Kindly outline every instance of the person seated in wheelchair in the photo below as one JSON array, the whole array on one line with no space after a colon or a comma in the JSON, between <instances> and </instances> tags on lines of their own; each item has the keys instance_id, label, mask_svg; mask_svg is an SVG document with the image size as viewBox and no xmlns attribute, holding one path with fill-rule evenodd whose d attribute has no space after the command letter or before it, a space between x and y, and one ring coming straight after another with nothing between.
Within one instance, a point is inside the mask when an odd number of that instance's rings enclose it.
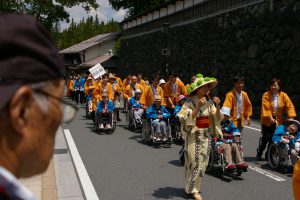
<instances>
[{"instance_id":1,"label":"person seated in wheelchair","mask_svg":"<svg viewBox=\"0 0 300 200\"><path fill-rule=\"evenodd\" d=\"M286 122L286 125L281 125L277 127L273 136L272 139L273 142L282 146L283 147L287 147L288 151L288 155L289 154L291 158L292 164L293 166L299 159L299 155L300 147L299 149L300 143L300 125L299 121L295 120L290 120Z\"/></svg>"},{"instance_id":2,"label":"person seated in wheelchair","mask_svg":"<svg viewBox=\"0 0 300 200\"><path fill-rule=\"evenodd\" d=\"M140 89L136 89L135 92L135 93L134 97L130 98L129 103L129 107L131 108L133 112L133 116L136 123L137 124L142 124L142 117L144 112L143 107L143 106L140 102L141 94L142 96L142 91Z\"/></svg>"},{"instance_id":3,"label":"person seated in wheelchair","mask_svg":"<svg viewBox=\"0 0 300 200\"><path fill-rule=\"evenodd\" d=\"M112 115L114 111L114 105L112 101L110 99L109 101L108 95L107 93L103 93L102 96L102 100L98 102L97 107L97 112L99 124L99 128L102 129L112 129ZM104 127L104 124L106 124L106 127ZM106 119L108 120L104 120L104 118Z\"/></svg>"},{"instance_id":4,"label":"person seated in wheelchair","mask_svg":"<svg viewBox=\"0 0 300 200\"><path fill-rule=\"evenodd\" d=\"M180 111L183 105L186 101L188 99L183 95L181 95L177 97L176 100L177 103L174 109L174 116L177 117L177 115Z\"/></svg>"},{"instance_id":5,"label":"person seated in wheelchair","mask_svg":"<svg viewBox=\"0 0 300 200\"><path fill-rule=\"evenodd\" d=\"M151 125L152 126L154 131L153 140L158 142L161 141L165 141L167 140L166 125L167 125L165 120L170 117L170 114L165 107L161 105L162 99L159 95L156 95L154 99L154 104L149 107L146 111L146 118L152 120Z\"/></svg>"},{"instance_id":6,"label":"person seated in wheelchair","mask_svg":"<svg viewBox=\"0 0 300 200\"><path fill-rule=\"evenodd\" d=\"M230 116L230 110L223 107L221 110L224 116L223 120L221 122L221 127L223 135L223 139L219 139L217 143L218 145L219 143L220 147L224 149L224 155L226 159L226 170L229 171L234 171L235 169L240 170L244 170L248 168L248 164L243 161L240 150L238 145L241 143L240 136L241 135L239 129L229 120ZM233 161L234 159L235 163Z\"/></svg>"}]
</instances>

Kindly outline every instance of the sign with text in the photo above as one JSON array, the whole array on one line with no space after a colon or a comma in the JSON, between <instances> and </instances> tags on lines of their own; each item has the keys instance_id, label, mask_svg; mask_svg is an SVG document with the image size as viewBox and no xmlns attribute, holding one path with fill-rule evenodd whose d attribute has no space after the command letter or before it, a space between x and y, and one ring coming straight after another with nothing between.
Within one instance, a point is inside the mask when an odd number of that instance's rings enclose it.
<instances>
[{"instance_id":1,"label":"sign with text","mask_svg":"<svg viewBox=\"0 0 300 200\"><path fill-rule=\"evenodd\" d=\"M94 79L97 79L105 74L106 72L103 67L102 67L100 63L97 64L91 68L89 70Z\"/></svg>"}]
</instances>

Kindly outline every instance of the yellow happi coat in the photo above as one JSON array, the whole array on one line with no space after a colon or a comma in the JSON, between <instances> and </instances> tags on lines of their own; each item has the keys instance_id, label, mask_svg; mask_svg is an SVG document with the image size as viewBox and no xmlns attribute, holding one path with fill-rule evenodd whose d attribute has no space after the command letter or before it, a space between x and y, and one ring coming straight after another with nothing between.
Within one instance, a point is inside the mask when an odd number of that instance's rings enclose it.
<instances>
[{"instance_id":1,"label":"yellow happi coat","mask_svg":"<svg viewBox=\"0 0 300 200\"><path fill-rule=\"evenodd\" d=\"M279 92L278 97L278 106L276 114L274 108L274 104L272 101L272 95L270 91L266 92L265 92L262 98L261 115L261 123L266 126L270 127L272 123L271 118L271 117L274 113L279 124L283 124L283 112L286 112L288 118L291 118L296 117L296 113L295 108L292 102L286 93L282 92L283 91Z\"/></svg>"},{"instance_id":2,"label":"yellow happi coat","mask_svg":"<svg viewBox=\"0 0 300 200\"><path fill-rule=\"evenodd\" d=\"M237 110L238 112L237 103L237 98L234 91L231 91L226 94L226 98L222 106L230 109L230 119L233 123L234 125L238 127ZM241 118L241 125L243 128L244 124L244 120L251 116L252 116L252 105L248 96L246 92L242 91L242 103Z\"/></svg>"},{"instance_id":3,"label":"yellow happi coat","mask_svg":"<svg viewBox=\"0 0 300 200\"><path fill-rule=\"evenodd\" d=\"M192 113L196 106L199 100L199 97L195 95L190 100L185 103L178 114L181 124L182 133L185 140L185 148L184 146L185 154L185 182L184 180L185 191L187 194L191 194L200 192L200 188L201 178L205 173L209 158L209 142L208 135L210 129L210 134L222 138L222 133L220 125L223 115L219 120L216 114L216 108L212 102L210 101L201 107L199 112L196 117L203 116L209 116L210 122L210 128L198 128L196 125L196 118L192 118Z\"/></svg>"}]
</instances>

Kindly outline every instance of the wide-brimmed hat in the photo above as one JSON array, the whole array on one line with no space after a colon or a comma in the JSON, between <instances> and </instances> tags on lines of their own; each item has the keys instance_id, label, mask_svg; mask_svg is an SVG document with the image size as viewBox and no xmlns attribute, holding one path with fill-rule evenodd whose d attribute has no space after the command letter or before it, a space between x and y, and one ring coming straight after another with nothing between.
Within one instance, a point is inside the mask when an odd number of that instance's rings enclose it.
<instances>
[{"instance_id":1,"label":"wide-brimmed hat","mask_svg":"<svg viewBox=\"0 0 300 200\"><path fill-rule=\"evenodd\" d=\"M208 84L210 85L210 89L214 88L218 83L217 79L212 77L205 77L201 74L200 73L196 75L196 78L194 82L187 88L187 93L190 95L191 94L199 88L203 86Z\"/></svg>"},{"instance_id":2,"label":"wide-brimmed hat","mask_svg":"<svg viewBox=\"0 0 300 200\"><path fill-rule=\"evenodd\" d=\"M111 79L116 79L116 77L111 73L109 73L108 78Z\"/></svg>"},{"instance_id":3,"label":"wide-brimmed hat","mask_svg":"<svg viewBox=\"0 0 300 200\"><path fill-rule=\"evenodd\" d=\"M286 123L287 127L288 126L292 124L295 124L297 127L299 131L300 127L300 122L296 120L292 119L293 120L287 120Z\"/></svg>"},{"instance_id":4,"label":"wide-brimmed hat","mask_svg":"<svg viewBox=\"0 0 300 200\"><path fill-rule=\"evenodd\" d=\"M160 95L155 95L154 100L155 101L162 101L162 99Z\"/></svg>"},{"instance_id":5,"label":"wide-brimmed hat","mask_svg":"<svg viewBox=\"0 0 300 200\"><path fill-rule=\"evenodd\" d=\"M166 83L164 79L162 79L159 81L159 85L164 84Z\"/></svg>"},{"instance_id":6,"label":"wide-brimmed hat","mask_svg":"<svg viewBox=\"0 0 300 200\"><path fill-rule=\"evenodd\" d=\"M223 114L230 117L230 108L226 107L222 107L221 110L222 114Z\"/></svg>"},{"instance_id":7,"label":"wide-brimmed hat","mask_svg":"<svg viewBox=\"0 0 300 200\"><path fill-rule=\"evenodd\" d=\"M179 95L176 99L176 101L177 103L183 99L185 99L187 98L183 95Z\"/></svg>"},{"instance_id":8,"label":"wide-brimmed hat","mask_svg":"<svg viewBox=\"0 0 300 200\"><path fill-rule=\"evenodd\" d=\"M141 95L142 91L140 89L136 89L135 92L136 93L140 93Z\"/></svg>"}]
</instances>

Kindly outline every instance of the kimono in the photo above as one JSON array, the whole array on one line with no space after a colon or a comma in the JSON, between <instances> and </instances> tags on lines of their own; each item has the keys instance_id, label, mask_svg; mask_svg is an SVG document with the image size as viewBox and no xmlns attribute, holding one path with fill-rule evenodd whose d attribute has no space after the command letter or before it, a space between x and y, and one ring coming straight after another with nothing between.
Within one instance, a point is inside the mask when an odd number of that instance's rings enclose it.
<instances>
[{"instance_id":1,"label":"kimono","mask_svg":"<svg viewBox=\"0 0 300 200\"><path fill-rule=\"evenodd\" d=\"M220 124L223 117L221 112L220 120L216 114L216 108L211 100L201 107L199 112L195 118L192 117L192 113L196 106L199 100L199 96L195 95L192 98L186 102L185 102L177 116L180 120L181 124L181 129L185 143L184 149L185 153L185 179L184 183L185 187L185 191L187 194L191 194L200 192L200 186L201 180L206 170L209 158L209 134L213 135L217 137L222 138L222 133ZM202 121L200 120L205 119Z\"/></svg>"}]
</instances>

